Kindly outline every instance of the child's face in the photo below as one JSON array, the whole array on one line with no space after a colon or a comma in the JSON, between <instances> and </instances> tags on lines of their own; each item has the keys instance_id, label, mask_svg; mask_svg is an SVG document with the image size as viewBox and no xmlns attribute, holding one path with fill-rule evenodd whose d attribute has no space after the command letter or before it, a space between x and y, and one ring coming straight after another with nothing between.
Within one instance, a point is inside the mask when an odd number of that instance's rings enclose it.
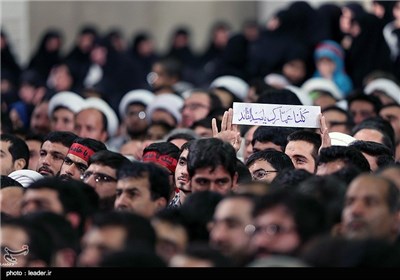
<instances>
[{"instance_id":1,"label":"child's face","mask_svg":"<svg viewBox=\"0 0 400 280\"><path fill-rule=\"evenodd\" d=\"M336 64L330 59L325 57L321 57L317 62L317 66L316 64L317 69L320 73L322 77L329 79L331 79L336 67Z\"/></svg>"}]
</instances>

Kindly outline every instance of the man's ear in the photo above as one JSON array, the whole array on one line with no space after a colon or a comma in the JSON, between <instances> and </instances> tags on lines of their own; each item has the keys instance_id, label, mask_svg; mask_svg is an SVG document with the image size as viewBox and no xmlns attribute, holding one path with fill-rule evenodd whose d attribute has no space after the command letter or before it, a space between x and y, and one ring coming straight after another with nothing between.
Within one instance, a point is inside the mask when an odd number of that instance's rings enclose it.
<instances>
[{"instance_id":1,"label":"man's ear","mask_svg":"<svg viewBox=\"0 0 400 280\"><path fill-rule=\"evenodd\" d=\"M81 222L81 216L76 212L70 212L66 214L67 221L68 220L71 224L74 229L78 229Z\"/></svg>"},{"instance_id":2,"label":"man's ear","mask_svg":"<svg viewBox=\"0 0 400 280\"><path fill-rule=\"evenodd\" d=\"M14 161L14 170L19 170L24 169L25 166L28 165L25 159L21 158Z\"/></svg>"},{"instance_id":3,"label":"man's ear","mask_svg":"<svg viewBox=\"0 0 400 280\"><path fill-rule=\"evenodd\" d=\"M235 172L235 173L232 179L232 186L231 191L233 191L233 192L237 190L238 186L238 172Z\"/></svg>"},{"instance_id":4,"label":"man's ear","mask_svg":"<svg viewBox=\"0 0 400 280\"><path fill-rule=\"evenodd\" d=\"M159 210L164 209L167 205L167 200L163 197L158 198L155 202L156 202L156 206L157 210Z\"/></svg>"},{"instance_id":5,"label":"man's ear","mask_svg":"<svg viewBox=\"0 0 400 280\"><path fill-rule=\"evenodd\" d=\"M101 142L106 142L106 141L108 137L108 132L104 130L105 131L102 131L100 138Z\"/></svg>"}]
</instances>

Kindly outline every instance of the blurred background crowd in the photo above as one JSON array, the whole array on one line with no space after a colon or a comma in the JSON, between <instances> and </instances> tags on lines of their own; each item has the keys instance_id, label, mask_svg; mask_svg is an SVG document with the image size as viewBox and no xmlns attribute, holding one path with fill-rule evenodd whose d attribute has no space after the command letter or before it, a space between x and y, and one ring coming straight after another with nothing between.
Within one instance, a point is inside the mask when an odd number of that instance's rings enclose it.
<instances>
[{"instance_id":1,"label":"blurred background crowd","mask_svg":"<svg viewBox=\"0 0 400 280\"><path fill-rule=\"evenodd\" d=\"M70 46L66 46L64 30L58 26L48 26L38 38L24 62L18 55L12 37L19 38L9 21L1 24L1 208L2 256L16 256L6 259L17 266L73 267L78 266L189 266L400 266L400 1L327 2L315 3L292 1L274 9L265 21L257 17L257 8L264 7L260 2L238 2L234 9L218 5L208 11L215 20L201 23L210 28L202 48L194 47L197 34L191 28L195 21L173 26L164 41L154 29L163 18L151 17L143 19L150 26L128 36L125 28L118 28L118 18L112 16L110 26L86 21L83 14ZM232 123L234 102L321 106L320 128L302 128L238 125ZM133 13L144 17L155 12L145 9L162 3L132 3ZM176 9L175 17L199 17L198 4L194 3L189 10ZM30 253L18 253L27 245ZM247 7L237 17L238 7ZM218 14L230 14L231 21ZM65 11L57 10L51 18ZM58 7L69 7L65 2Z\"/></svg>"}]
</instances>

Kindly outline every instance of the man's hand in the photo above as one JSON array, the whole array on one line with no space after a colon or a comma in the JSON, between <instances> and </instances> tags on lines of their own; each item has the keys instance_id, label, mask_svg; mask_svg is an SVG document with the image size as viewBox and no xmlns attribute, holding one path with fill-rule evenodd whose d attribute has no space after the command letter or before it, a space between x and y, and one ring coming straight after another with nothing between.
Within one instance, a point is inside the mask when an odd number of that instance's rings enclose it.
<instances>
[{"instance_id":1,"label":"man's hand","mask_svg":"<svg viewBox=\"0 0 400 280\"><path fill-rule=\"evenodd\" d=\"M238 129L238 125L232 124L233 116L233 109L229 107L229 110L224 112L221 125L221 130L219 133L217 127L216 120L214 117L212 120L212 125L213 137L218 138L224 141L229 142L235 149L237 153L240 148L242 139L241 138L240 133Z\"/></svg>"},{"instance_id":2,"label":"man's hand","mask_svg":"<svg viewBox=\"0 0 400 280\"><path fill-rule=\"evenodd\" d=\"M329 135L329 130L326 124L326 122L325 118L321 113L320 116L320 128L321 140L322 142L319 151L323 148L330 147L331 145L331 139Z\"/></svg>"}]
</instances>

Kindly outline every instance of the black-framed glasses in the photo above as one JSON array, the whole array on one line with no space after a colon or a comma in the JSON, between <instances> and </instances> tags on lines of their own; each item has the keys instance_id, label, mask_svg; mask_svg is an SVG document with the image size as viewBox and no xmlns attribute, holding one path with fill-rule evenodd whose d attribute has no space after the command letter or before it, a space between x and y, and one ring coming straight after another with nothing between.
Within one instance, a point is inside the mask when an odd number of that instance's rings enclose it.
<instances>
[{"instance_id":1,"label":"black-framed glasses","mask_svg":"<svg viewBox=\"0 0 400 280\"><path fill-rule=\"evenodd\" d=\"M264 179L264 177L271 173L275 173L279 171L273 170L268 170L261 169L254 171L252 174L253 179L256 180L260 180Z\"/></svg>"},{"instance_id":2,"label":"black-framed glasses","mask_svg":"<svg viewBox=\"0 0 400 280\"><path fill-rule=\"evenodd\" d=\"M106 183L113 182L117 182L117 179L105 174L96 172L94 172L88 171L81 175L81 180L85 181L89 179L89 177L93 175L94 177L95 182L100 183Z\"/></svg>"},{"instance_id":3,"label":"black-framed glasses","mask_svg":"<svg viewBox=\"0 0 400 280\"><path fill-rule=\"evenodd\" d=\"M245 232L250 235L255 235L260 233L265 234L269 236L275 236L290 233L295 231L297 227L287 227L277 224L272 223L272 224L262 226L248 225L245 228Z\"/></svg>"}]
</instances>

